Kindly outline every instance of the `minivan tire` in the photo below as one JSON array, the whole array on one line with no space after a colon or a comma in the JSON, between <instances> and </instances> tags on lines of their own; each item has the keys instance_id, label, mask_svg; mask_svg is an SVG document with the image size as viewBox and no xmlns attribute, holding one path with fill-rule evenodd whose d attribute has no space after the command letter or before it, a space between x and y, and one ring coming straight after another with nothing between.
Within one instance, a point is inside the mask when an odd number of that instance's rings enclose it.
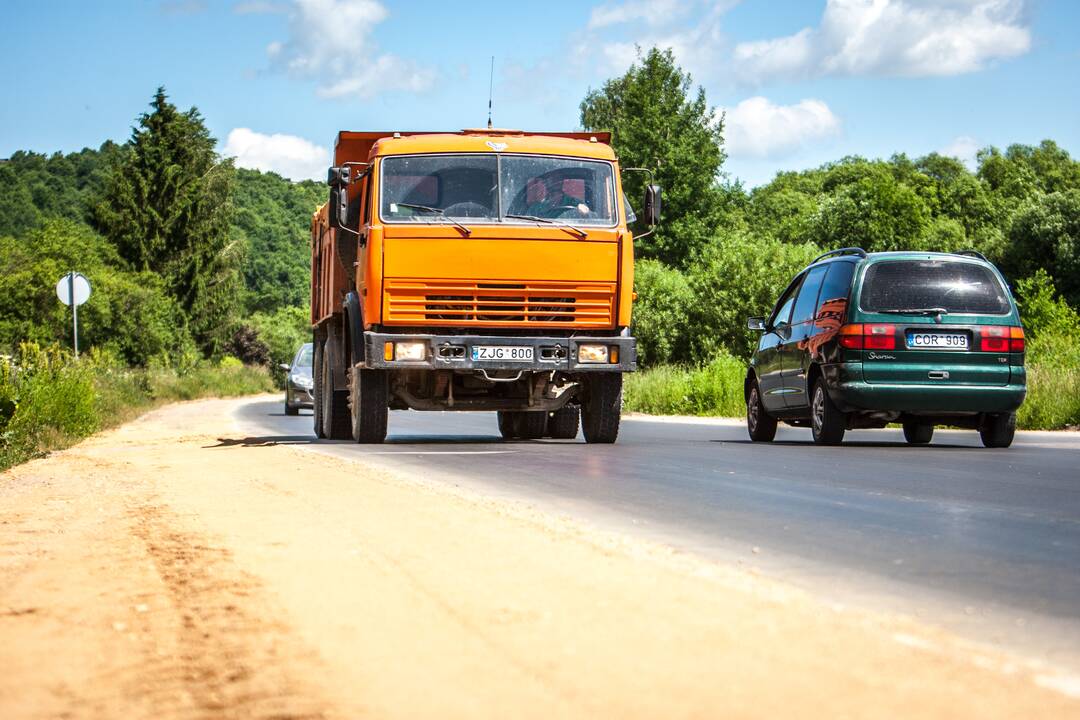
<instances>
[{"instance_id":1,"label":"minivan tire","mask_svg":"<svg viewBox=\"0 0 1080 720\"><path fill-rule=\"evenodd\" d=\"M903 421L903 431L905 439L909 444L927 444L931 442L934 431L934 424L911 420Z\"/></svg>"},{"instance_id":2,"label":"minivan tire","mask_svg":"<svg viewBox=\"0 0 1080 720\"><path fill-rule=\"evenodd\" d=\"M1007 448L1012 444L1016 429L1016 415L1014 411L1010 413L988 415L984 416L980 430L981 439L985 447L992 448Z\"/></svg>"},{"instance_id":3,"label":"minivan tire","mask_svg":"<svg viewBox=\"0 0 1080 720\"><path fill-rule=\"evenodd\" d=\"M750 439L754 442L771 442L775 437L778 421L768 414L761 400L759 387L757 381L753 379L747 397L747 428Z\"/></svg>"},{"instance_id":4,"label":"minivan tire","mask_svg":"<svg viewBox=\"0 0 1080 720\"><path fill-rule=\"evenodd\" d=\"M290 416L295 416L299 414L299 407L289 404L287 401L284 405L284 411L285 415Z\"/></svg>"},{"instance_id":5,"label":"minivan tire","mask_svg":"<svg viewBox=\"0 0 1080 720\"><path fill-rule=\"evenodd\" d=\"M820 445L838 445L842 442L846 429L847 419L845 414L837 408L829 396L823 379L819 378L814 385L811 404L811 425L814 442Z\"/></svg>"},{"instance_id":6,"label":"minivan tire","mask_svg":"<svg viewBox=\"0 0 1080 720\"><path fill-rule=\"evenodd\" d=\"M610 444L615 442L618 436L621 417L623 376L618 372L598 372L588 374L585 380L584 394L581 405L581 419L582 431L587 444Z\"/></svg>"}]
</instances>

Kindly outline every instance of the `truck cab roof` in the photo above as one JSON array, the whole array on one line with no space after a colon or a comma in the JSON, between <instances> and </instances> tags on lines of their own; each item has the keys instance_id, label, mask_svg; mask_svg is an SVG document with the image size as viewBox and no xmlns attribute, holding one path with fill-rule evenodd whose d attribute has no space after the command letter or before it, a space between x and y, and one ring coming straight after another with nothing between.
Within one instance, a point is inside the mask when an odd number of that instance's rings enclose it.
<instances>
[{"instance_id":1,"label":"truck cab roof","mask_svg":"<svg viewBox=\"0 0 1080 720\"><path fill-rule=\"evenodd\" d=\"M457 132L360 132L343 131L338 134L335 150L335 164L340 165L347 161L366 162L377 156L442 153L499 152L569 156L614 161L615 156L610 144L610 133L532 133L514 130L488 129L468 129Z\"/></svg>"}]
</instances>

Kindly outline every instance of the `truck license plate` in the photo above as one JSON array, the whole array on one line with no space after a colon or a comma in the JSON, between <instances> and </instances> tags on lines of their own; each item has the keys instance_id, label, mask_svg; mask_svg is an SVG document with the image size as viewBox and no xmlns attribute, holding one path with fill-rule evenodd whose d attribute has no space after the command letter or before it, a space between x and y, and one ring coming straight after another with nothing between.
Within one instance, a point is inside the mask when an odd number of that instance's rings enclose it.
<instances>
[{"instance_id":1,"label":"truck license plate","mask_svg":"<svg viewBox=\"0 0 1080 720\"><path fill-rule=\"evenodd\" d=\"M481 345L472 347L472 360L477 361L494 361L527 362L534 361L534 348L527 346L497 346Z\"/></svg>"},{"instance_id":2,"label":"truck license plate","mask_svg":"<svg viewBox=\"0 0 1080 720\"><path fill-rule=\"evenodd\" d=\"M968 338L966 334L948 333L907 332L907 344L909 348L951 349L962 350L968 349Z\"/></svg>"}]
</instances>

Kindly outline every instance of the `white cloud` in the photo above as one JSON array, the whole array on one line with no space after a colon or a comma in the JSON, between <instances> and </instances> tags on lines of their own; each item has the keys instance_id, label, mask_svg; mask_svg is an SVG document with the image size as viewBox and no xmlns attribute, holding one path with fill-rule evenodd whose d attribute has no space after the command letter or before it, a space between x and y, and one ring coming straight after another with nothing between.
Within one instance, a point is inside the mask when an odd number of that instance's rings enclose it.
<instances>
[{"instance_id":1,"label":"white cloud","mask_svg":"<svg viewBox=\"0 0 1080 720\"><path fill-rule=\"evenodd\" d=\"M223 151L223 155L235 157L237 166L264 171L271 171L295 181L306 179L323 179L330 162L330 154L328 149L296 136L284 134L264 134L243 127L230 130Z\"/></svg>"},{"instance_id":2,"label":"white cloud","mask_svg":"<svg viewBox=\"0 0 1080 720\"><path fill-rule=\"evenodd\" d=\"M982 145L976 139L969 136L958 136L946 146L937 151L941 155L956 158L965 164L969 169L974 170L977 165L976 156Z\"/></svg>"},{"instance_id":3,"label":"white cloud","mask_svg":"<svg viewBox=\"0 0 1080 720\"><path fill-rule=\"evenodd\" d=\"M589 29L599 28L636 21L641 21L650 26L662 25L683 14L687 8L687 3L680 0L629 0L622 3L611 3L599 6L592 10L588 24Z\"/></svg>"},{"instance_id":4,"label":"white cloud","mask_svg":"<svg viewBox=\"0 0 1080 720\"><path fill-rule=\"evenodd\" d=\"M389 17L387 9L377 0L294 0L289 21L289 38L285 41L274 41L267 46L267 53L273 64L298 77L315 78L319 80L317 91L320 96L332 98L347 96L367 98L388 90L420 92L432 86L436 71L389 53L380 53L371 36L374 28Z\"/></svg>"},{"instance_id":5,"label":"white cloud","mask_svg":"<svg viewBox=\"0 0 1080 720\"><path fill-rule=\"evenodd\" d=\"M806 28L791 36L738 44L733 53L740 78L756 82L777 79L801 79L826 75L948 76L978 71L994 60L1018 56L1028 51L1031 44L1031 33L1024 0L828 0L820 26L816 28Z\"/></svg>"},{"instance_id":6,"label":"white cloud","mask_svg":"<svg viewBox=\"0 0 1080 720\"><path fill-rule=\"evenodd\" d=\"M805 99L794 105L777 105L763 97L757 96L745 100L726 112L725 131L725 144L728 152L732 157L753 158L777 157L794 152L810 142L821 140L838 133L840 129L840 120L823 101L812 99Z\"/></svg>"}]
</instances>

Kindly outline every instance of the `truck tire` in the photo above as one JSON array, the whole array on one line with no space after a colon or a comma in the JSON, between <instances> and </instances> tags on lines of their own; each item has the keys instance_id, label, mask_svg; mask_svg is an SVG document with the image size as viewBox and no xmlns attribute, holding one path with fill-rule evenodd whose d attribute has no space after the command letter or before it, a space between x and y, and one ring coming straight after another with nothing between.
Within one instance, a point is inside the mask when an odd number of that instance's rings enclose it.
<instances>
[{"instance_id":1,"label":"truck tire","mask_svg":"<svg viewBox=\"0 0 1080 720\"><path fill-rule=\"evenodd\" d=\"M498 427L500 434L504 440L511 440L517 438L515 426L515 413L508 411L497 411Z\"/></svg>"},{"instance_id":2,"label":"truck tire","mask_svg":"<svg viewBox=\"0 0 1080 720\"><path fill-rule=\"evenodd\" d=\"M580 422L580 415L577 406L567 405L549 414L547 422L547 435L554 439L575 439L578 433Z\"/></svg>"},{"instance_id":3,"label":"truck tire","mask_svg":"<svg viewBox=\"0 0 1080 720\"><path fill-rule=\"evenodd\" d=\"M315 437L321 439L326 437L323 430L322 409L322 367L323 343L317 336L313 341L313 424Z\"/></svg>"},{"instance_id":4,"label":"truck tire","mask_svg":"<svg viewBox=\"0 0 1080 720\"><path fill-rule=\"evenodd\" d=\"M622 374L617 372L589 373L584 382L585 394L581 404L581 424L584 437L587 443L595 443L610 444L616 442L620 424L622 404Z\"/></svg>"},{"instance_id":5,"label":"truck tire","mask_svg":"<svg viewBox=\"0 0 1080 720\"><path fill-rule=\"evenodd\" d=\"M522 411L515 413L514 424L516 435L523 439L539 439L544 437L547 421L547 411Z\"/></svg>"},{"instance_id":6,"label":"truck tire","mask_svg":"<svg viewBox=\"0 0 1080 720\"><path fill-rule=\"evenodd\" d=\"M333 365L337 360L332 343L327 342L323 349L321 373L322 379L322 437L334 440L346 440L351 439L351 421L348 404L348 390L333 390Z\"/></svg>"},{"instance_id":7,"label":"truck tire","mask_svg":"<svg viewBox=\"0 0 1080 720\"><path fill-rule=\"evenodd\" d=\"M385 441L387 432L388 410L388 380L385 370L363 369L353 367L350 374L350 406L351 438L358 443L376 444Z\"/></svg>"},{"instance_id":8,"label":"truck tire","mask_svg":"<svg viewBox=\"0 0 1080 720\"><path fill-rule=\"evenodd\" d=\"M981 440L986 448L1007 448L1011 446L1015 435L1016 425L1016 413L1012 412L985 416L980 429Z\"/></svg>"},{"instance_id":9,"label":"truck tire","mask_svg":"<svg viewBox=\"0 0 1080 720\"><path fill-rule=\"evenodd\" d=\"M846 429L847 419L843 412L838 409L829 396L823 379L819 378L814 384L811 405L811 425L814 442L820 445L838 445L842 442Z\"/></svg>"}]
</instances>

